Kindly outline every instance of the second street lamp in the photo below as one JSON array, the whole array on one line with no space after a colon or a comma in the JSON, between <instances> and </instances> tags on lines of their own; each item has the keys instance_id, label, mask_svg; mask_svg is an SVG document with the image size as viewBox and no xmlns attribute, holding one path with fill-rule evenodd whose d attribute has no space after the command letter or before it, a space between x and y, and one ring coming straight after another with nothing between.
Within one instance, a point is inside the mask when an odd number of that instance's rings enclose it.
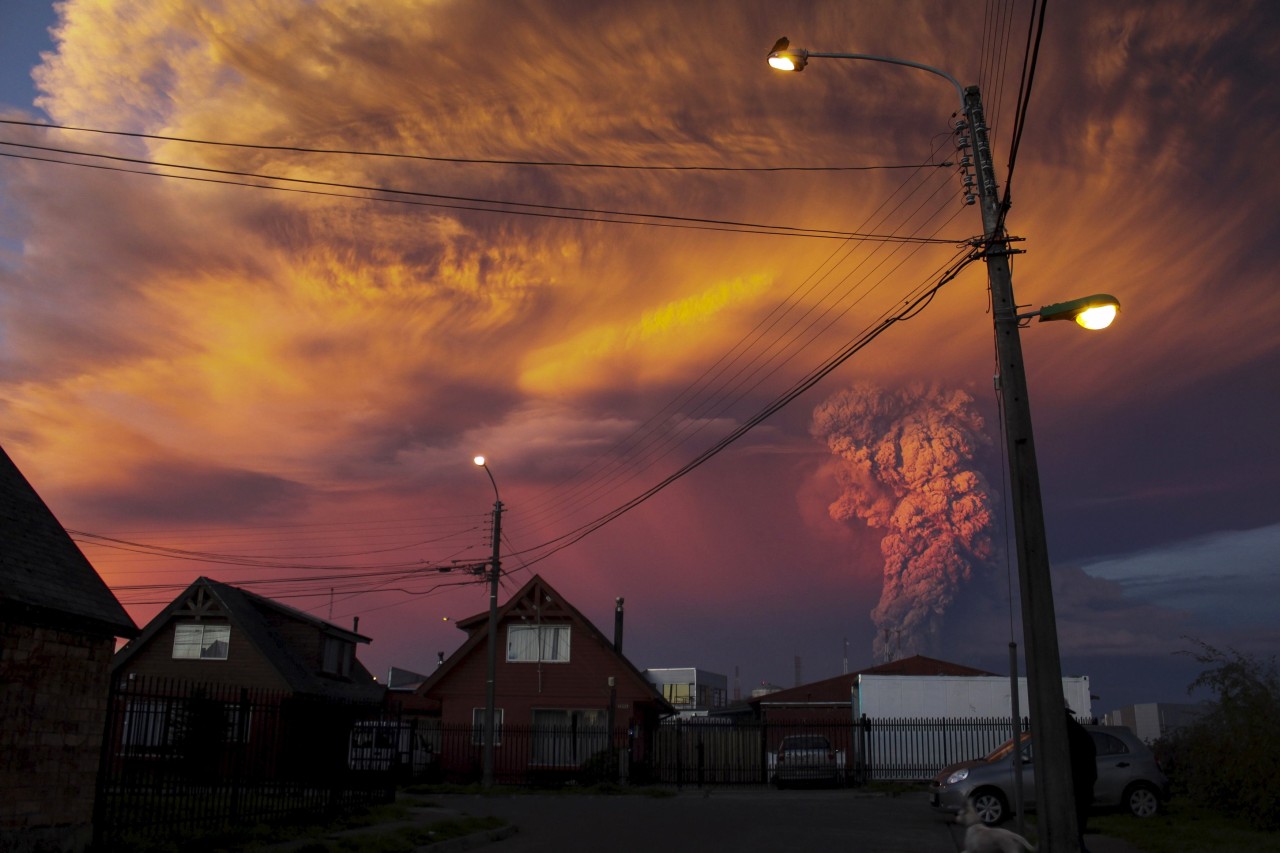
<instances>
[{"instance_id":1,"label":"second street lamp","mask_svg":"<svg viewBox=\"0 0 1280 853\"><path fill-rule=\"evenodd\" d=\"M495 480L484 456L474 457L475 464L483 468L488 475L494 490L492 556L490 560L486 700L483 728L483 768L482 785L487 788L494 784L494 756L495 734L497 644L497 600L501 566L500 556L501 518L503 507Z\"/></svg>"},{"instance_id":2,"label":"second street lamp","mask_svg":"<svg viewBox=\"0 0 1280 853\"><path fill-rule=\"evenodd\" d=\"M983 227L981 249L988 271L1008 460L1015 533L1031 723L1035 741L1033 753L1038 805L1040 848L1049 853L1079 853L1081 844L1075 807L1056 620L1046 542L1043 509L1019 330L1021 321L1013 295L1007 235L1003 225L988 134L979 90L977 86L964 87L951 75L939 69L911 61L858 53L821 53L792 48L785 36L769 51L769 65L780 70L802 71L811 58L855 59L913 67L947 79L959 93L964 121L956 126L969 134L964 144L972 148Z\"/></svg>"}]
</instances>

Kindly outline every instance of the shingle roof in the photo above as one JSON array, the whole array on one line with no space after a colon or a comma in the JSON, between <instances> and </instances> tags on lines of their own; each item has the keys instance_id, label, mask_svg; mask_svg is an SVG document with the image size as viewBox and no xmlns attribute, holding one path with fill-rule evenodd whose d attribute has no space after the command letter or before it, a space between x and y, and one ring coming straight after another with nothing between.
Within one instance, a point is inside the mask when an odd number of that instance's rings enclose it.
<instances>
[{"instance_id":1,"label":"shingle roof","mask_svg":"<svg viewBox=\"0 0 1280 853\"><path fill-rule=\"evenodd\" d=\"M138 628L103 580L4 450L0 447L0 611L41 622L51 622L90 633L122 637L136 637Z\"/></svg>"}]
</instances>

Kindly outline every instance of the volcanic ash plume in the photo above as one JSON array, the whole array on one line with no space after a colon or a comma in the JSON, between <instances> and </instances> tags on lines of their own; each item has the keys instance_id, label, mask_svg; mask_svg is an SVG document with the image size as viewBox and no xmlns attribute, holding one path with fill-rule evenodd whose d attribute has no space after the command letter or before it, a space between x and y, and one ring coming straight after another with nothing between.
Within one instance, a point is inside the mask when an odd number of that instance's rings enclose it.
<instances>
[{"instance_id":1,"label":"volcanic ash plume","mask_svg":"<svg viewBox=\"0 0 1280 853\"><path fill-rule=\"evenodd\" d=\"M946 613L975 569L987 564L993 551L991 496L986 480L974 463L977 451L991 444L982 431L983 422L967 393L916 384L893 392L863 383L827 399L815 409L811 429L843 462L838 475L844 492L828 509L834 520L862 519L870 527L886 530L880 548L885 559L883 592L871 615L877 630L873 651L877 660L886 661L913 654L937 654Z\"/></svg>"}]
</instances>

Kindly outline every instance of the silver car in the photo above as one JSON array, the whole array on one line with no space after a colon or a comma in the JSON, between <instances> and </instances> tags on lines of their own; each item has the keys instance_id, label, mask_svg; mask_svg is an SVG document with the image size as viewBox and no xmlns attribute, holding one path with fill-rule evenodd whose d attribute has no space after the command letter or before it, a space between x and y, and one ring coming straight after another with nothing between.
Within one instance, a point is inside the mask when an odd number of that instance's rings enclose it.
<instances>
[{"instance_id":1,"label":"silver car","mask_svg":"<svg viewBox=\"0 0 1280 853\"><path fill-rule=\"evenodd\" d=\"M779 789L791 784L839 784L843 773L843 756L833 748L828 738L822 735L805 734L801 735L790 735L782 738L775 757L773 782Z\"/></svg>"},{"instance_id":2,"label":"silver car","mask_svg":"<svg viewBox=\"0 0 1280 853\"><path fill-rule=\"evenodd\" d=\"M1011 739L984 758L953 765L943 769L933 780L931 801L934 808L958 813L970 799L982 821L989 825L1000 823L1012 815L1015 753L1022 762L1024 801L1026 809L1034 809L1035 793L1031 735L1023 735L1021 750L1015 750ZM1169 783L1150 749L1125 726L1084 726L1094 740L1098 775L1095 785L1093 805L1097 807L1121 807L1138 817L1149 817L1157 813L1162 802L1167 799Z\"/></svg>"}]
</instances>

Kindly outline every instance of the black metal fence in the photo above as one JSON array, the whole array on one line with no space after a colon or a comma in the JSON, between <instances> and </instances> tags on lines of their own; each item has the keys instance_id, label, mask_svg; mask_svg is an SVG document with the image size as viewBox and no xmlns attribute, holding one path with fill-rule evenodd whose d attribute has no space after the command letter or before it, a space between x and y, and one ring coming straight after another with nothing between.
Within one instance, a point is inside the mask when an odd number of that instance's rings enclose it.
<instances>
[{"instance_id":1,"label":"black metal fence","mask_svg":"<svg viewBox=\"0 0 1280 853\"><path fill-rule=\"evenodd\" d=\"M128 850L141 840L164 838L289 817L325 814L356 806L391 801L395 790L394 765L353 761L355 735L362 727L395 723L380 718L380 708L249 689L164 680L129 679L112 686L100 763L94 825L96 850Z\"/></svg>"},{"instance_id":2,"label":"black metal fence","mask_svg":"<svg viewBox=\"0 0 1280 853\"><path fill-rule=\"evenodd\" d=\"M494 744L494 778L499 784L530 785L621 783L687 786L765 786L779 783L778 752L786 737L818 736L827 742L821 768L811 768L802 777L848 785L884 780L927 781L948 764L983 756L1013 736L1010 718L960 719L915 719L797 722L745 721L707 717L668 720L649 733L621 729L609 732L602 726L561 727L499 726ZM468 784L481 780L483 759L483 732L470 726L443 726L425 721L410 725L417 755L404 754L397 760L420 780Z\"/></svg>"}]
</instances>

